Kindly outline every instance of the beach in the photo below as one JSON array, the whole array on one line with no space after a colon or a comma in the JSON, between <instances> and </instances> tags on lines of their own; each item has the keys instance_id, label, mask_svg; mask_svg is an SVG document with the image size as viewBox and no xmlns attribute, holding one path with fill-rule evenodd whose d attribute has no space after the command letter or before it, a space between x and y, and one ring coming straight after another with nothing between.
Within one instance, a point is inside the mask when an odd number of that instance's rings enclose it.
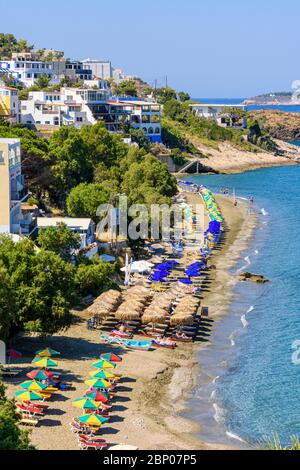
<instances>
[{"instance_id":1,"label":"beach","mask_svg":"<svg viewBox=\"0 0 300 470\"><path fill-rule=\"evenodd\" d=\"M117 372L122 374L123 378L113 403L110 421L103 428L100 435L111 444L128 444L136 446L140 449L170 449L174 450L217 449L228 448L221 444L212 445L195 438L200 429L199 424L180 416L186 409L186 402L195 386L200 369L194 354L210 341L210 332L214 321L227 313L229 305L233 298L233 288L238 280L228 271L240 258L242 251L246 249L256 227L256 216L247 214L247 204L239 199L237 208L230 197L216 196L227 224L224 237L209 261L208 266L214 265L216 269L209 269L202 294L202 305L209 307L209 318L203 319L200 329L201 341L190 344L179 343L175 350L160 348L148 352L121 349L120 346L103 344L99 338L99 330L86 330L87 311L74 312L74 323L68 330L47 338L46 344L62 353L58 367L64 380L73 383L73 389L65 392L56 392L49 402L51 408L38 427L33 429L31 439L34 446L38 449L78 449L77 436L72 433L69 424L72 418L81 412L72 406L73 399L83 396L87 388L84 381L92 369L91 365L101 353L110 351L122 356L123 361L117 368ZM22 358L17 361L25 374L33 368L31 363L35 350L44 346L38 338L25 336L17 341L14 347L22 352ZM22 376L7 380L9 396L13 396L17 386L26 377ZM199 203L199 195L186 194L190 204Z\"/></svg>"}]
</instances>

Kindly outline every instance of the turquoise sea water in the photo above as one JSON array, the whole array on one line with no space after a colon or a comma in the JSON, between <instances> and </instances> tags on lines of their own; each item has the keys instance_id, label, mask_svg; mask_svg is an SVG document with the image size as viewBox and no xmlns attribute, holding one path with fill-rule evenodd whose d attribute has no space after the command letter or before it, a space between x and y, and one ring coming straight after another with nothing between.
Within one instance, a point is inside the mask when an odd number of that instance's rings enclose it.
<instances>
[{"instance_id":1,"label":"turquoise sea water","mask_svg":"<svg viewBox=\"0 0 300 470\"><path fill-rule=\"evenodd\" d=\"M254 110L266 109L271 110L280 110L286 112L300 113L300 105L291 105L287 106L279 105L249 105L247 107L249 111ZM198 101L202 103L209 104L241 104L245 98L193 98L194 101Z\"/></svg>"},{"instance_id":2,"label":"turquoise sea water","mask_svg":"<svg viewBox=\"0 0 300 470\"><path fill-rule=\"evenodd\" d=\"M259 222L253 241L234 270L245 269L263 274L271 281L267 284L238 283L235 289L235 298L228 315L214 325L211 344L197 354L202 370L197 388L191 401L191 416L202 424L201 438L216 442L228 442L235 438L236 445L242 440L253 445L266 436L278 433L284 443L288 443L290 434L300 434L300 366L292 362L292 343L300 337L300 190L300 165L257 170L234 175L220 175L188 176L188 180L207 185L216 192L221 187L235 188L237 196L246 197L253 194Z\"/></svg>"}]
</instances>

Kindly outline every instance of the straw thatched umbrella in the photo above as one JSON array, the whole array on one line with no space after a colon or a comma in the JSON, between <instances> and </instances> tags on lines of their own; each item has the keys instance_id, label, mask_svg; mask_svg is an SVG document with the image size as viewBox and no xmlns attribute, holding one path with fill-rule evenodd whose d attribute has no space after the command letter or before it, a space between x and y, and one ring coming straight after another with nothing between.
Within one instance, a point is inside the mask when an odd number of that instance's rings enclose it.
<instances>
[{"instance_id":1,"label":"straw thatched umbrella","mask_svg":"<svg viewBox=\"0 0 300 470\"><path fill-rule=\"evenodd\" d=\"M170 324L171 326L186 325L192 325L194 321L194 317L192 315L186 314L177 314L170 317Z\"/></svg>"},{"instance_id":2,"label":"straw thatched umbrella","mask_svg":"<svg viewBox=\"0 0 300 470\"><path fill-rule=\"evenodd\" d=\"M164 323L166 319L167 312L163 311L157 312L159 311L152 311L154 312L144 313L144 315L142 317L142 323L146 324L151 323L154 325L158 323Z\"/></svg>"}]
</instances>

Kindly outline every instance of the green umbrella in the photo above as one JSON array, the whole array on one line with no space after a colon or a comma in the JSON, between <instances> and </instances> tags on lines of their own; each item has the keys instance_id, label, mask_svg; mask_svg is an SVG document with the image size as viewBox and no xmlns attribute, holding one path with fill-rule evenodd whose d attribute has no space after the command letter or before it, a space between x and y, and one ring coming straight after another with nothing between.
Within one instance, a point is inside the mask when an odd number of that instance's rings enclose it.
<instances>
[{"instance_id":1,"label":"green umbrella","mask_svg":"<svg viewBox=\"0 0 300 470\"><path fill-rule=\"evenodd\" d=\"M24 390L20 390L15 393L16 398L20 400L27 401L40 400L43 398L38 393L31 391Z\"/></svg>"},{"instance_id":2,"label":"green umbrella","mask_svg":"<svg viewBox=\"0 0 300 470\"><path fill-rule=\"evenodd\" d=\"M29 380L22 382L20 385L22 388L31 391L40 391L45 389L49 386L47 385L35 380Z\"/></svg>"},{"instance_id":3,"label":"green umbrella","mask_svg":"<svg viewBox=\"0 0 300 470\"><path fill-rule=\"evenodd\" d=\"M107 381L103 379L91 378L86 380L85 379L85 383L96 388L107 389L111 387L111 384Z\"/></svg>"},{"instance_id":4,"label":"green umbrella","mask_svg":"<svg viewBox=\"0 0 300 470\"><path fill-rule=\"evenodd\" d=\"M105 418L100 415L97 415L92 413L90 414L86 414L78 417L78 420L85 424L92 426L99 426L99 427L103 424L108 421L108 418Z\"/></svg>"},{"instance_id":5,"label":"green umbrella","mask_svg":"<svg viewBox=\"0 0 300 470\"><path fill-rule=\"evenodd\" d=\"M58 365L57 362L47 357L36 357L32 362L38 366L45 368L50 367L55 367Z\"/></svg>"},{"instance_id":6,"label":"green umbrella","mask_svg":"<svg viewBox=\"0 0 300 470\"><path fill-rule=\"evenodd\" d=\"M85 397L81 398L78 398L73 401L72 404L77 407L84 409L93 410L97 410L99 406L99 402L95 402L95 401L89 398Z\"/></svg>"},{"instance_id":7,"label":"green umbrella","mask_svg":"<svg viewBox=\"0 0 300 470\"><path fill-rule=\"evenodd\" d=\"M108 361L104 359L102 361L102 359L92 364L92 366L100 369L113 368L117 367L116 366L116 364L112 362Z\"/></svg>"}]
</instances>

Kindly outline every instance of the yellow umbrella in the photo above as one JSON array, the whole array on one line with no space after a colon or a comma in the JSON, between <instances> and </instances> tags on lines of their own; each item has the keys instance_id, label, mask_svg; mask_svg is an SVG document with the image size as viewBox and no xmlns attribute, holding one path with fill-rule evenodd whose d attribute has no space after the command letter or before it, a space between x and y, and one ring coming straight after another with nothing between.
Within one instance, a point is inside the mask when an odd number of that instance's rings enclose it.
<instances>
[{"instance_id":1,"label":"yellow umbrella","mask_svg":"<svg viewBox=\"0 0 300 470\"><path fill-rule=\"evenodd\" d=\"M105 370L102 369L98 371L93 371L89 372L89 374L91 377L105 379L115 379L116 377L114 374Z\"/></svg>"}]
</instances>

